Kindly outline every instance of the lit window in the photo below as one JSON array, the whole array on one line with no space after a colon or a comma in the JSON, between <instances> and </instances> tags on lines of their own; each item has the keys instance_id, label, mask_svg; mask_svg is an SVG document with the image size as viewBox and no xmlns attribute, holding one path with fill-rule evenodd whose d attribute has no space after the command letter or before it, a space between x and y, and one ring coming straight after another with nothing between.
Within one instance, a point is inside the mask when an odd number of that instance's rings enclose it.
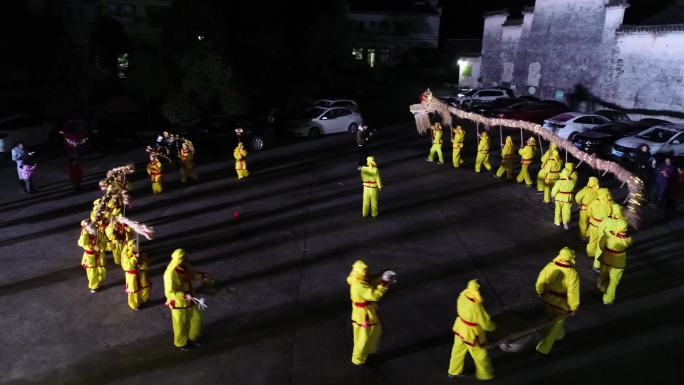
<instances>
[{"instance_id":1,"label":"lit window","mask_svg":"<svg viewBox=\"0 0 684 385\"><path fill-rule=\"evenodd\" d=\"M363 49L361 48L353 48L352 53L353 57L357 60L362 60L363 58Z\"/></svg>"},{"instance_id":2,"label":"lit window","mask_svg":"<svg viewBox=\"0 0 684 385\"><path fill-rule=\"evenodd\" d=\"M368 49L367 50L367 62L368 64L372 69L375 65L375 49L370 48Z\"/></svg>"}]
</instances>

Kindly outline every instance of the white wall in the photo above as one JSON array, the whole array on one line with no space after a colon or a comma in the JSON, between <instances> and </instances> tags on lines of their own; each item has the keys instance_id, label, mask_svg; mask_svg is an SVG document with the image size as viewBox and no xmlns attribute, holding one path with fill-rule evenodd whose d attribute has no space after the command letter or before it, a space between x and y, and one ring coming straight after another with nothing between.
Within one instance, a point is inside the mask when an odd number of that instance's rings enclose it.
<instances>
[{"instance_id":1,"label":"white wall","mask_svg":"<svg viewBox=\"0 0 684 385\"><path fill-rule=\"evenodd\" d=\"M459 86L464 87L470 87L474 88L479 86L478 79L480 77L481 57L469 57L460 59L467 62L467 65L471 65L471 76L464 76L463 66L459 66Z\"/></svg>"}]
</instances>

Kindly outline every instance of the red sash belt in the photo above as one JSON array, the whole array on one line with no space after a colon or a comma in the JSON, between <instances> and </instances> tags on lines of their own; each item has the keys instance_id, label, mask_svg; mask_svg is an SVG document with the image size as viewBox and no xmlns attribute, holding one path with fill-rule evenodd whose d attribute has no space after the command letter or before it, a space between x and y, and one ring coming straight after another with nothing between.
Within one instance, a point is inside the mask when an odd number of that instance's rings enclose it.
<instances>
[{"instance_id":1,"label":"red sash belt","mask_svg":"<svg viewBox=\"0 0 684 385\"><path fill-rule=\"evenodd\" d=\"M454 335L459 337L466 345L473 346L473 347L478 345L477 342L472 342L472 343L465 340L465 338L459 334L460 333L454 331Z\"/></svg>"},{"instance_id":2,"label":"red sash belt","mask_svg":"<svg viewBox=\"0 0 684 385\"><path fill-rule=\"evenodd\" d=\"M89 250L84 250L84 253L90 255L94 255L95 253L95 251Z\"/></svg>"},{"instance_id":3,"label":"red sash belt","mask_svg":"<svg viewBox=\"0 0 684 385\"><path fill-rule=\"evenodd\" d=\"M466 320L459 316L459 317L463 323L467 325L468 326L474 327L479 325L478 324L473 322L466 321Z\"/></svg>"},{"instance_id":4,"label":"red sash belt","mask_svg":"<svg viewBox=\"0 0 684 385\"><path fill-rule=\"evenodd\" d=\"M568 268L572 268L574 266L567 264L565 264L557 261L555 262L554 263L554 264L560 267Z\"/></svg>"},{"instance_id":5,"label":"red sash belt","mask_svg":"<svg viewBox=\"0 0 684 385\"><path fill-rule=\"evenodd\" d=\"M522 159L521 163L524 164L530 164L532 163L532 159Z\"/></svg>"},{"instance_id":6,"label":"red sash belt","mask_svg":"<svg viewBox=\"0 0 684 385\"><path fill-rule=\"evenodd\" d=\"M559 191L556 193L561 194L572 194L572 192L565 192Z\"/></svg>"},{"instance_id":7,"label":"red sash belt","mask_svg":"<svg viewBox=\"0 0 684 385\"><path fill-rule=\"evenodd\" d=\"M374 303L375 302L368 301L370 302L353 302L353 305L356 307L361 308L365 308Z\"/></svg>"},{"instance_id":8,"label":"red sash belt","mask_svg":"<svg viewBox=\"0 0 684 385\"><path fill-rule=\"evenodd\" d=\"M135 275L138 274L138 270L137 269L133 269L131 270L125 270L126 273Z\"/></svg>"},{"instance_id":9,"label":"red sash belt","mask_svg":"<svg viewBox=\"0 0 684 385\"><path fill-rule=\"evenodd\" d=\"M547 289L546 292L560 298L567 298L567 293L562 293Z\"/></svg>"},{"instance_id":10,"label":"red sash belt","mask_svg":"<svg viewBox=\"0 0 684 385\"><path fill-rule=\"evenodd\" d=\"M621 251L611 249L606 247L605 246L604 250L610 252L610 253L619 254L624 252L626 250L619 250Z\"/></svg>"}]
</instances>

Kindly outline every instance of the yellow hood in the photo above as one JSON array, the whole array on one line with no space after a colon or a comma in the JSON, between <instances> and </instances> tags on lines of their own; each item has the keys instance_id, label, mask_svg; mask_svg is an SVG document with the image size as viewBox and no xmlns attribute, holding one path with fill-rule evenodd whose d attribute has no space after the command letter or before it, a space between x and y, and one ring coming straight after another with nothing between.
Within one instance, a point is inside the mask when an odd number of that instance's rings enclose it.
<instances>
[{"instance_id":1,"label":"yellow hood","mask_svg":"<svg viewBox=\"0 0 684 385\"><path fill-rule=\"evenodd\" d=\"M565 247L561 249L559 253L554 259L555 262L563 262L568 263L574 265L575 263L575 252L571 249L567 247Z\"/></svg>"}]
</instances>

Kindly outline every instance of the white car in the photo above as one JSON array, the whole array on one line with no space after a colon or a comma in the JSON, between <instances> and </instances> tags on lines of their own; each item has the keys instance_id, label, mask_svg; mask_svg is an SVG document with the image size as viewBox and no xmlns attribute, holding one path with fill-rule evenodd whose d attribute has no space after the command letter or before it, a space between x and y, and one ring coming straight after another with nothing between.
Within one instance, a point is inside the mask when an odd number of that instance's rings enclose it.
<instances>
[{"instance_id":1,"label":"white car","mask_svg":"<svg viewBox=\"0 0 684 385\"><path fill-rule=\"evenodd\" d=\"M618 159L625 159L632 160L632 153L639 151L640 147L645 144L649 146L649 150L652 155L659 154L671 154L675 156L684 156L684 124L663 124L652 127L633 136L622 138L615 142L611 151L611 157Z\"/></svg>"},{"instance_id":2,"label":"white car","mask_svg":"<svg viewBox=\"0 0 684 385\"><path fill-rule=\"evenodd\" d=\"M17 142L22 141L28 147L47 144L50 137L51 126L45 122L26 114L21 114L0 119L0 153L10 153L13 145Z\"/></svg>"},{"instance_id":3,"label":"white car","mask_svg":"<svg viewBox=\"0 0 684 385\"><path fill-rule=\"evenodd\" d=\"M303 117L297 121L289 128L289 132L297 136L306 136L313 138L327 134L344 132L355 133L360 125L364 122L360 113L349 108L329 108L313 107L306 110Z\"/></svg>"},{"instance_id":4,"label":"white car","mask_svg":"<svg viewBox=\"0 0 684 385\"><path fill-rule=\"evenodd\" d=\"M463 108L470 109L475 102L479 102L492 101L500 98L509 97L515 97L514 93L510 89L502 88L485 88L487 89L472 90L465 94L461 100L461 107Z\"/></svg>"},{"instance_id":5,"label":"white car","mask_svg":"<svg viewBox=\"0 0 684 385\"><path fill-rule=\"evenodd\" d=\"M359 109L358 104L354 100L346 99L322 99L315 102L314 105L316 107L326 108L341 107L349 108L358 111Z\"/></svg>"},{"instance_id":6,"label":"white car","mask_svg":"<svg viewBox=\"0 0 684 385\"><path fill-rule=\"evenodd\" d=\"M570 136L576 133L581 133L592 129L602 124L610 122L610 120L600 115L577 112L567 112L555 116L544 121L543 127L553 132L561 138L566 139L571 139Z\"/></svg>"}]
</instances>

